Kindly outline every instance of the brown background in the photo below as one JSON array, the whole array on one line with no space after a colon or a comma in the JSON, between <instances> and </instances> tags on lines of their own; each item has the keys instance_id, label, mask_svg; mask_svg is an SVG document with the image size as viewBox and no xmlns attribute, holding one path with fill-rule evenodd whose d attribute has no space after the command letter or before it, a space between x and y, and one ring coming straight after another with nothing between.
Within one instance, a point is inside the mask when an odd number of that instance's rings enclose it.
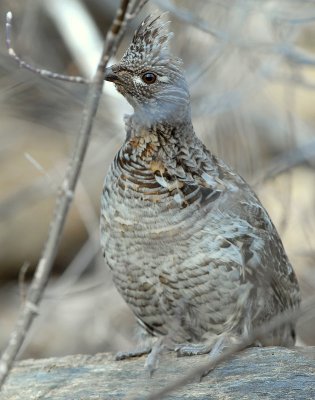
<instances>
[{"instance_id":1,"label":"brown background","mask_svg":"<svg viewBox=\"0 0 315 400\"><path fill-rule=\"evenodd\" d=\"M314 61L315 7L312 2L290 1L175 1L159 0L151 3L128 31L119 51L119 57L126 47L138 22L151 10L170 10L171 29L176 33L172 43L173 51L184 59L186 73L191 89L193 120L196 131L210 149L234 166L255 188L276 224L298 276L304 299L315 291L315 177L314 170L315 152ZM67 2L48 0L4 0L0 4L0 122L0 351L5 344L16 317L21 297L43 248L58 188L76 139L86 92L86 86L44 79L18 67L7 54L4 45L4 20L6 11L13 11L13 41L16 51L26 60L36 66L67 74L84 75L88 73L75 56L75 46L81 47L87 60L93 59L91 50L77 24L80 20L78 5L84 5L83 22L88 30L96 29L101 39L106 31L116 8L117 1L96 0L76 1L70 11L62 8ZM97 114L92 139L66 227L52 277L35 324L20 356L24 358L127 349L134 342L135 322L129 310L112 285L110 273L100 256L98 230L99 200L106 169L124 139L122 119L124 113L130 111L127 104L106 83L106 90ZM299 343L315 344L315 318L299 327ZM300 147L312 153L310 159L293 167L294 158L291 152ZM18 286L18 273L25 262L30 264L24 286ZM71 39L60 26L73 26L76 33ZM288 172L279 174L275 168L289 166ZM59 17L52 13L60 2Z\"/></svg>"}]
</instances>

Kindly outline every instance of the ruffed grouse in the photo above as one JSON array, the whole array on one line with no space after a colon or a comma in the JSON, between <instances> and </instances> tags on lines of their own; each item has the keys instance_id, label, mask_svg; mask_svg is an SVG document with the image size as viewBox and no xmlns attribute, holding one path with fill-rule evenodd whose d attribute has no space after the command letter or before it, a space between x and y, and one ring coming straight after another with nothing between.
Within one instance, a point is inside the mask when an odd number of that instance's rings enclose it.
<instances>
[{"instance_id":1,"label":"ruffed grouse","mask_svg":"<svg viewBox=\"0 0 315 400\"><path fill-rule=\"evenodd\" d=\"M111 270L117 288L143 327L161 342L185 355L220 350L237 338L283 311L298 308L300 301L299 289L296 277L277 232L268 215L255 194L243 179L221 160L207 150L195 134L191 119L189 90L182 70L182 61L170 54L168 44L170 36L167 22L163 22L161 17L149 16L140 25L128 49L119 63L105 70L105 80L112 82L134 109L134 114L125 117L126 139L111 165L104 184L101 214L101 239L105 258ZM262 345L293 345L295 341L294 323L288 323L260 341Z\"/></svg>"}]
</instances>

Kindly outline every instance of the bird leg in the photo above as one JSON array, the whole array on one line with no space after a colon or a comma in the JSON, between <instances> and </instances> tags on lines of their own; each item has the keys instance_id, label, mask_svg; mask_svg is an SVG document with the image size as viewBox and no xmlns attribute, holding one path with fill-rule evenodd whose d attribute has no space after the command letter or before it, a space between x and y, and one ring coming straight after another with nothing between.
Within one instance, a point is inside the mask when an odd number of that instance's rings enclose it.
<instances>
[{"instance_id":1,"label":"bird leg","mask_svg":"<svg viewBox=\"0 0 315 400\"><path fill-rule=\"evenodd\" d=\"M129 351L123 352L118 352L115 357L115 360L118 361L136 357L139 357L143 355L148 354L145 363L145 368L149 373L151 378L153 374L156 369L157 369L159 361L159 357L164 348L169 346L166 345L167 339L166 337L160 337L153 343L147 344L143 344L138 346L134 349Z\"/></svg>"},{"instance_id":2,"label":"bird leg","mask_svg":"<svg viewBox=\"0 0 315 400\"><path fill-rule=\"evenodd\" d=\"M156 369L157 369L159 361L159 357L161 353L165 346L164 342L165 338L164 337L160 337L154 344L151 351L148 356L145 362L145 367L148 371L151 378L153 374Z\"/></svg>"}]
</instances>

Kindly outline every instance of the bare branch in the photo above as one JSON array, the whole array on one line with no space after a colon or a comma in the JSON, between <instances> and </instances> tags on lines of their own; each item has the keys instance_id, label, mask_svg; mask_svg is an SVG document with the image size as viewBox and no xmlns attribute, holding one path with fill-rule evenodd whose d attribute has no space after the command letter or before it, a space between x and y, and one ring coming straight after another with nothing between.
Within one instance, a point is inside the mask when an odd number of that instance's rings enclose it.
<instances>
[{"instance_id":1,"label":"bare branch","mask_svg":"<svg viewBox=\"0 0 315 400\"><path fill-rule=\"evenodd\" d=\"M64 44L84 77L92 77L99 60L99 55L102 50L103 42L103 37L97 26L93 17L89 11L87 3L82 0L53 0L44 0L40 3L46 15L50 18L62 39ZM75 19L75 23L71 22Z\"/></svg>"},{"instance_id":2,"label":"bare branch","mask_svg":"<svg viewBox=\"0 0 315 400\"><path fill-rule=\"evenodd\" d=\"M27 294L25 303L21 308L15 327L10 337L9 342L2 355L0 362L0 387L2 386L10 371L14 361L22 345L36 314L56 256L67 214L71 203L87 149L95 116L102 91L104 79L104 70L110 57L114 54L125 30L126 24L133 16L131 11L136 10L140 0L122 0L111 27L106 36L101 57L94 77L90 85L85 106L82 114L82 118L78 141L75 147L67 172L60 189L60 193L56 202L55 210L48 237L43 254L37 266L34 276ZM7 29L10 33L12 14L8 12L7 19ZM11 44L7 37L7 43L10 49Z\"/></svg>"},{"instance_id":3,"label":"bare branch","mask_svg":"<svg viewBox=\"0 0 315 400\"><path fill-rule=\"evenodd\" d=\"M221 31L210 27L208 21L197 16L189 10L179 6L178 4L174 4L168 0L155 0L155 3L160 7L172 13L174 17L210 35L220 42L227 44L232 44L242 49L269 52L277 55L281 55L293 64L313 67L315 64L315 60L313 56L307 52L297 49L293 46L289 45L289 42L274 44L269 44L258 42L252 38L244 39L239 39L238 35L233 35L229 34L225 31ZM314 21L315 16L310 16L303 18L299 18L289 19L280 14L276 16L272 13L269 14L271 15L265 14L271 21L275 19L279 21L285 22L293 25L310 23Z\"/></svg>"},{"instance_id":4,"label":"bare branch","mask_svg":"<svg viewBox=\"0 0 315 400\"><path fill-rule=\"evenodd\" d=\"M270 167L263 171L257 179L253 182L253 186L258 186L262 183L266 181L274 178L277 176L287 172L292 169L304 163L314 162L315 158L315 141L313 140L302 146L296 148L282 154L274 159L271 163Z\"/></svg>"},{"instance_id":5,"label":"bare branch","mask_svg":"<svg viewBox=\"0 0 315 400\"><path fill-rule=\"evenodd\" d=\"M66 81L74 83L81 83L86 84L90 81L80 76L73 76L65 75L57 73L47 70L35 67L31 65L25 61L19 56L17 54L12 46L11 36L12 26L12 18L13 20L12 12L7 12L6 17L6 27L5 31L6 35L6 46L9 54L16 62L22 68L29 70L34 73L51 79Z\"/></svg>"},{"instance_id":6,"label":"bare branch","mask_svg":"<svg viewBox=\"0 0 315 400\"><path fill-rule=\"evenodd\" d=\"M21 305L22 304L25 302L26 296L25 280L25 276L30 266L30 264L29 262L25 262L22 266L19 272L18 280L19 284L20 298Z\"/></svg>"},{"instance_id":7,"label":"bare branch","mask_svg":"<svg viewBox=\"0 0 315 400\"><path fill-rule=\"evenodd\" d=\"M128 17L134 18L146 4L147 4L148 0L141 0L137 3L139 4L135 4L134 8L130 10L130 16Z\"/></svg>"},{"instance_id":8,"label":"bare branch","mask_svg":"<svg viewBox=\"0 0 315 400\"><path fill-rule=\"evenodd\" d=\"M172 13L178 19L193 26L202 31L210 35L219 40L227 41L227 37L225 33L214 29L209 28L207 21L203 20L184 8L179 7L177 4L175 5L171 2L167 0L155 0L155 2L159 7Z\"/></svg>"}]
</instances>

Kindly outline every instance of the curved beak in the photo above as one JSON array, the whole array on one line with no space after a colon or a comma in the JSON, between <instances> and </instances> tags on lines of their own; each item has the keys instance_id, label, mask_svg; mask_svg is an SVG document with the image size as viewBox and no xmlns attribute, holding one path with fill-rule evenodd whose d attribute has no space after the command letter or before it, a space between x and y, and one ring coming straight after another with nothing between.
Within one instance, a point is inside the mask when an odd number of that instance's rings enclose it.
<instances>
[{"instance_id":1,"label":"curved beak","mask_svg":"<svg viewBox=\"0 0 315 400\"><path fill-rule=\"evenodd\" d=\"M115 82L119 80L117 73L113 67L113 66L105 69L104 80L111 82Z\"/></svg>"}]
</instances>

